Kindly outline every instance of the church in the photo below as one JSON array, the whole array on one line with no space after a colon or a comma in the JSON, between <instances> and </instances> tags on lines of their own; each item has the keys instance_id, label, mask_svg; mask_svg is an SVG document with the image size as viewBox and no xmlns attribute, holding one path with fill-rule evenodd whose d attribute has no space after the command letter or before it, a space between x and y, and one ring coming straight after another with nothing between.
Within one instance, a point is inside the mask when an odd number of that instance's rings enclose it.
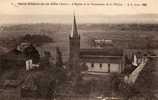
<instances>
[{"instance_id":1,"label":"church","mask_svg":"<svg viewBox=\"0 0 158 100\"><path fill-rule=\"evenodd\" d=\"M116 48L82 48L80 46L80 41L82 37L80 37L80 33L78 33L77 23L76 20L75 16L73 16L73 21L72 30L69 36L69 64L71 68L71 69L77 73L78 72L80 67L84 65L85 66L89 69L85 72L92 74L98 74L111 73L115 72L120 74L123 69L123 59L122 54L123 56L123 51Z\"/></svg>"}]
</instances>

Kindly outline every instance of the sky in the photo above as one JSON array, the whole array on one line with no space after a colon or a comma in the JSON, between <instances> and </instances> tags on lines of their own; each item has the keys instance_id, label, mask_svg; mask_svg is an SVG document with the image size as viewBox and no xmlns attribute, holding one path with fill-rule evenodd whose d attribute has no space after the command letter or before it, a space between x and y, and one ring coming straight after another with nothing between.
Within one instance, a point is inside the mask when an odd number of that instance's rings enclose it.
<instances>
[{"instance_id":1,"label":"sky","mask_svg":"<svg viewBox=\"0 0 158 100\"><path fill-rule=\"evenodd\" d=\"M82 20L79 22L128 22L132 21L137 22L137 21L144 22L158 22L157 16L158 12L158 1L156 0L1 0L0 3L0 21L3 23L14 23L41 22L51 22L49 21L58 22L66 22L64 23L70 22L73 12L75 12L77 19ZM41 3L53 3L51 4L56 3L59 5L41 5ZM24 5L24 4L25 3L36 3L36 5ZM79 3L83 5L72 5L72 3ZM61 3L66 3L66 5L61 5ZM122 15L128 15L128 18L125 16ZM129 15L132 15L131 18ZM85 5L82 4L86 3L85 4ZM112 16L112 17L110 17L108 16ZM117 16L115 17L113 17L113 16ZM23 4L23 5L19 5L22 4ZM147 15L149 16L144 16Z\"/></svg>"}]
</instances>

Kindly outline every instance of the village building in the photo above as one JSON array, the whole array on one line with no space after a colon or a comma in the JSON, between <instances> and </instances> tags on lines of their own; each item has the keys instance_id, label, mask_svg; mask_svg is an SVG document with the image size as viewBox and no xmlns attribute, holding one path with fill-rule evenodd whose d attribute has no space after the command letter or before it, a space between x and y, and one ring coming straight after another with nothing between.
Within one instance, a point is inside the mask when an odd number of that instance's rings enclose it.
<instances>
[{"instance_id":1,"label":"village building","mask_svg":"<svg viewBox=\"0 0 158 100\"><path fill-rule=\"evenodd\" d=\"M117 73L121 73L122 69L123 60L122 59L123 51L121 49L115 48L81 48L80 45L80 38L82 38L78 32L77 27L76 19L75 16L74 16L72 28L72 31L70 35L69 36L69 59L70 67L74 70L72 71L78 72L80 66L84 65L88 68L87 72L89 73L93 72L94 73L111 73L115 72ZM107 41L109 45L109 42L110 42L111 45L112 41L108 41ZM105 42L103 41L98 41L101 42Z\"/></svg>"}]
</instances>

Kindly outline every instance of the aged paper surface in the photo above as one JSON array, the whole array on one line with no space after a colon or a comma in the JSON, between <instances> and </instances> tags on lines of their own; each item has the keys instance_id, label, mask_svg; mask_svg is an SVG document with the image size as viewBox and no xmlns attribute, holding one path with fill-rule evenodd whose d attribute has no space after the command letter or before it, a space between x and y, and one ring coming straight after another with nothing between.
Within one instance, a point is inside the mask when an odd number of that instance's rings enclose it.
<instances>
[{"instance_id":1,"label":"aged paper surface","mask_svg":"<svg viewBox=\"0 0 158 100\"><path fill-rule=\"evenodd\" d=\"M0 100L158 100L158 39L158 1L154 0L1 0L0 3Z\"/></svg>"}]
</instances>

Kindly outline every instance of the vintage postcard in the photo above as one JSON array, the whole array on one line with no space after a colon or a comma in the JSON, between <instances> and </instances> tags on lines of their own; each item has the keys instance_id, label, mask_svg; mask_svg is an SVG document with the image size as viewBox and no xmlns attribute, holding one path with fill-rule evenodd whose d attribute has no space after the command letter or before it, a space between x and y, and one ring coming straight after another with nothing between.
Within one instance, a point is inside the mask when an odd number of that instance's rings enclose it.
<instances>
[{"instance_id":1,"label":"vintage postcard","mask_svg":"<svg viewBox=\"0 0 158 100\"><path fill-rule=\"evenodd\" d=\"M154 0L1 0L0 3L0 100L158 100L158 21L158 1Z\"/></svg>"}]
</instances>

